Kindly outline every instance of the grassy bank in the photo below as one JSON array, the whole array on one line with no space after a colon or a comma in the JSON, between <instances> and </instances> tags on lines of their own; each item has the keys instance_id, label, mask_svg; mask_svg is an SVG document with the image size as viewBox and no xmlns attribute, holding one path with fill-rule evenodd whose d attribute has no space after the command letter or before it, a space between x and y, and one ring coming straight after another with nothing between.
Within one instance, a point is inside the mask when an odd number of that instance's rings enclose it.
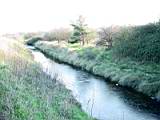
<instances>
[{"instance_id":1,"label":"grassy bank","mask_svg":"<svg viewBox=\"0 0 160 120\"><path fill-rule=\"evenodd\" d=\"M155 63L146 64L138 62L133 61L129 58L118 59L112 56L113 52L109 50L105 50L104 48L86 47L82 47L74 45L61 46L57 46L41 42L39 42L35 44L35 47L39 49L41 51L46 55L52 59L55 59L65 63L67 63L74 66L79 67L92 73L96 75L98 75L107 78L107 79L117 83L120 85L132 88L137 91L145 94L151 97L153 97L159 100L160 100L160 82L159 78L160 72L160 65L159 65Z\"/></svg>"},{"instance_id":2,"label":"grassy bank","mask_svg":"<svg viewBox=\"0 0 160 120\"><path fill-rule=\"evenodd\" d=\"M79 104L77 102L72 96L70 91L68 90L54 79L52 79L43 72L40 67L37 63L33 62L31 55L24 47L21 43L12 41L12 45L9 48L9 50L0 49L0 119L9 120L91 120L91 118L82 111Z\"/></svg>"}]
</instances>

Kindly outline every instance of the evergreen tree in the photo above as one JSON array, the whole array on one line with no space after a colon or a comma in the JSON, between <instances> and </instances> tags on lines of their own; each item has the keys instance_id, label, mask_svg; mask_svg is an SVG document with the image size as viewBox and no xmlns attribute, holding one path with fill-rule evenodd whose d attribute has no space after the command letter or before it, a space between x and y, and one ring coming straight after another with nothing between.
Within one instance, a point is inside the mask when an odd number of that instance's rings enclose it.
<instances>
[{"instance_id":1,"label":"evergreen tree","mask_svg":"<svg viewBox=\"0 0 160 120\"><path fill-rule=\"evenodd\" d=\"M73 43L77 42L81 42L82 45L86 44L85 43L85 38L87 34L87 24L85 24L85 20L83 16L79 16L79 17L75 24L71 24L71 25L73 28L73 33L69 42Z\"/></svg>"}]
</instances>

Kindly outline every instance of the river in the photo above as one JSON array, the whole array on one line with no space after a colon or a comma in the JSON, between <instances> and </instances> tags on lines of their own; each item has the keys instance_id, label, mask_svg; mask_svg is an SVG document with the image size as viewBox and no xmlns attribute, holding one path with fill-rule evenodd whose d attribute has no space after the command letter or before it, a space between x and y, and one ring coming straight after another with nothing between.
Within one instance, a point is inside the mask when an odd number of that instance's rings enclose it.
<instances>
[{"instance_id":1,"label":"river","mask_svg":"<svg viewBox=\"0 0 160 120\"><path fill-rule=\"evenodd\" d=\"M132 91L122 87L116 85L109 82L106 82L107 80L97 77L86 72L78 69L76 69L68 65L64 64L58 63L46 57L40 52L31 48L30 49L34 57L34 60L40 64L45 72L49 75L54 78L56 74L58 80L63 84L65 85L67 89L71 90L73 95L81 105L83 110L90 115L100 120L160 120L160 103L157 102L148 98L141 94Z\"/></svg>"}]
</instances>

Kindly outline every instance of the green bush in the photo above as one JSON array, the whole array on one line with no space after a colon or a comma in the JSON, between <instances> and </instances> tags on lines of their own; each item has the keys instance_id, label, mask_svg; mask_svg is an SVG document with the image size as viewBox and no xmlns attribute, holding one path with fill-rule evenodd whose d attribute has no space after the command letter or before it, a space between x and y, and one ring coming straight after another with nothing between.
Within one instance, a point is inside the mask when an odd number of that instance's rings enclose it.
<instances>
[{"instance_id":1,"label":"green bush","mask_svg":"<svg viewBox=\"0 0 160 120\"><path fill-rule=\"evenodd\" d=\"M121 57L129 57L135 60L137 60L141 62L151 62L160 63L160 27L160 23L159 22L157 23L153 23L145 25L132 27L124 28L119 33L115 39L114 42L115 43L114 46L113 50L115 55Z\"/></svg>"},{"instance_id":2,"label":"green bush","mask_svg":"<svg viewBox=\"0 0 160 120\"><path fill-rule=\"evenodd\" d=\"M80 34L78 31L74 31L74 32L69 40L69 43L78 43L76 42L80 41L80 36L79 38Z\"/></svg>"},{"instance_id":3,"label":"green bush","mask_svg":"<svg viewBox=\"0 0 160 120\"><path fill-rule=\"evenodd\" d=\"M97 52L94 48L90 47L89 47L87 48L81 49L79 52L78 57L81 58L81 57L88 60L92 60L96 59L97 55L98 50Z\"/></svg>"},{"instance_id":4,"label":"green bush","mask_svg":"<svg viewBox=\"0 0 160 120\"><path fill-rule=\"evenodd\" d=\"M40 37L33 37L29 39L28 39L26 43L28 45L33 45L38 41L43 39Z\"/></svg>"}]
</instances>

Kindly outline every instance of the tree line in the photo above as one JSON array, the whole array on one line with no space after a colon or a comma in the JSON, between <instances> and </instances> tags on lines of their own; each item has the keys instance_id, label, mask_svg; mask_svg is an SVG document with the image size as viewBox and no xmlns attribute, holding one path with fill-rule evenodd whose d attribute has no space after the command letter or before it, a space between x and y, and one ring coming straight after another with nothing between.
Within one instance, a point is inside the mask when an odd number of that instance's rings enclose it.
<instances>
[{"instance_id":1,"label":"tree line","mask_svg":"<svg viewBox=\"0 0 160 120\"><path fill-rule=\"evenodd\" d=\"M83 16L79 16L77 20L73 23L70 24L73 29L74 30L67 29L69 28L62 28L54 29L48 32L30 33L28 33L24 35L25 39L33 38L34 35L34 38L38 37L38 39L40 34L42 36L43 33L43 40L46 41L57 41L59 43L63 41L73 44L75 43L79 43L83 46L92 42L96 44L96 45L105 46L109 48L111 48L112 47L113 37L114 32L116 32L116 27L111 26L109 27L105 27L101 28L98 30L90 28L88 26L85 22L85 18Z\"/></svg>"},{"instance_id":2,"label":"tree line","mask_svg":"<svg viewBox=\"0 0 160 120\"><path fill-rule=\"evenodd\" d=\"M43 40L50 41L58 41L59 44L63 41L64 41L71 44L78 43L82 45L83 46L87 44L92 43L96 46L102 46L106 48L108 50L112 50L114 55L121 58L124 57L129 57L135 60L142 62L153 62L160 63L160 21L154 23L150 23L145 25L137 26L115 26L103 27L96 30L94 29L89 28L87 24L85 23L85 19L83 16L79 16L79 17L75 22L71 24L73 30L67 29L68 28L63 28L55 29L49 32L44 33ZM31 34L25 36L35 36L35 32ZM37 39L34 40L37 41Z\"/></svg>"}]
</instances>

